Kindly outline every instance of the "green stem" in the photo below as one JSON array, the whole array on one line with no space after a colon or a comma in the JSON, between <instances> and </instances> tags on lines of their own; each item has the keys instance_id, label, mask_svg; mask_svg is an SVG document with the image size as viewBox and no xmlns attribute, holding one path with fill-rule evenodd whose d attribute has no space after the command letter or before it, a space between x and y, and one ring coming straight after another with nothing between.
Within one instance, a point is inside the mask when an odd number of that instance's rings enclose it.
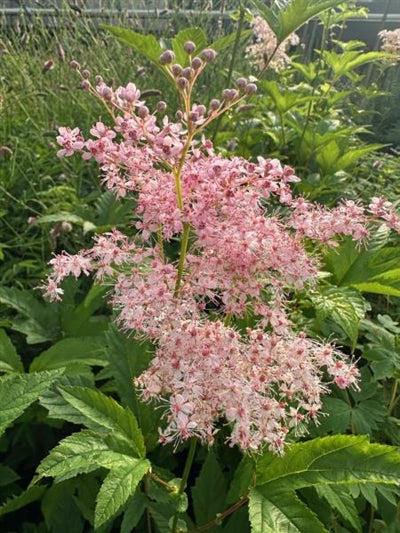
<instances>
[{"instance_id":1,"label":"green stem","mask_svg":"<svg viewBox=\"0 0 400 533\"><path fill-rule=\"evenodd\" d=\"M178 274L175 286L174 293L174 297L178 296L179 291L183 276L184 265L188 246L189 240L190 231L190 227L188 223L183 223L183 232L181 240L181 245L179 258L178 269Z\"/></svg>"},{"instance_id":2,"label":"green stem","mask_svg":"<svg viewBox=\"0 0 400 533\"><path fill-rule=\"evenodd\" d=\"M397 396L397 392L399 383L399 379L395 378L393 382L391 396L388 409L388 414L391 415L394 408L396 404L399 399Z\"/></svg>"},{"instance_id":3,"label":"green stem","mask_svg":"<svg viewBox=\"0 0 400 533\"><path fill-rule=\"evenodd\" d=\"M190 441L190 445L182 477L177 496L179 497L185 490L190 471L192 466L195 454L197 442L196 438L192 437ZM172 533L177 533L177 526L179 514L178 511L174 516L172 527Z\"/></svg>"}]
</instances>

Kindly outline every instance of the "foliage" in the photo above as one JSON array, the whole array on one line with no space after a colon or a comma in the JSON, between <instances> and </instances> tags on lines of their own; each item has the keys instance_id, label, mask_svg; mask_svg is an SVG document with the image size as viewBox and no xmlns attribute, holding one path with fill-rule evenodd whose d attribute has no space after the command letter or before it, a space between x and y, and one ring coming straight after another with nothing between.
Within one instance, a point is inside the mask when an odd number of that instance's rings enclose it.
<instances>
[{"instance_id":1,"label":"foliage","mask_svg":"<svg viewBox=\"0 0 400 533\"><path fill-rule=\"evenodd\" d=\"M117 200L113 192L99 190L96 167L74 158L57 159L54 141L57 126L77 123L85 131L106 112L79 88L67 64L73 58L123 85L135 69L150 103L163 99L175 106L174 81L157 59L168 44L183 67L189 60L183 44L193 40L199 53L210 46L220 51L217 61L207 68L193 94L195 99L207 101L232 78L245 74L259 75L258 93L206 129L222 152L253 159L268 154L294 166L302 181L295 185L297 193L331 206L340 198L368 201L383 190L389 201L397 200L398 153L381 151L396 137L385 129L390 112L380 104L396 71L386 72L380 52L364 52L359 42L327 41L334 24L343 24L353 11L352 2L290 0L264 3L254 0L234 3L237 9L227 30L222 17L216 22L195 13L196 27L181 29L191 2L176 2L175 18L159 19L163 33L142 34L130 29L136 22L120 12L122 28L106 24L101 31L77 10L61 11L65 24L49 32L38 18L23 19L19 35L7 29L0 43L9 53L0 54L0 119L5 148L0 155L1 314L0 345L0 529L4 531L48 533L132 531L258 533L283 531L301 533L396 532L400 526L399 403L400 356L398 238L382 225L360 244L345 236L334 248L305 239L308 253L319 258L318 283L301 289L291 287L286 311L295 328L318 342L327 338L341 347L343 361L352 356L360 371L359 388L347 390L333 384L331 394L324 397L319 422L306 433L302 420L289 429L284 456L265 450L245 454L236 446L226 446L233 423L221 418L211 447L196 445L196 439L161 446L159 436L170 423L167 403L144 403L137 379L149 368L158 344L119 332L114 322L114 313L104 301L111 285L65 279L63 301L51 304L43 300L37 290L53 252L88 248L93 234L104 235L115 227L134 239L138 229L132 225L132 212L137 206L137 196ZM254 7L269 23L279 44L314 16L322 26L322 45L311 53L297 48L284 71L251 72L243 53L251 31L242 29L238 21L248 20ZM243 318L226 317L226 324L241 333L255 327L258 318L251 308ZM215 296L204 300L205 314L216 322L223 303ZM165 243L164 252L172 263L180 255L177 239ZM284 219L289 208L272 199L268 214ZM380 86L371 80L371 73L382 75ZM151 264L144 262L142 276L148 272ZM43 65L52 58L54 65L45 70ZM384 113L371 116L371 108ZM195 238L188 235L189 248Z\"/></svg>"}]
</instances>

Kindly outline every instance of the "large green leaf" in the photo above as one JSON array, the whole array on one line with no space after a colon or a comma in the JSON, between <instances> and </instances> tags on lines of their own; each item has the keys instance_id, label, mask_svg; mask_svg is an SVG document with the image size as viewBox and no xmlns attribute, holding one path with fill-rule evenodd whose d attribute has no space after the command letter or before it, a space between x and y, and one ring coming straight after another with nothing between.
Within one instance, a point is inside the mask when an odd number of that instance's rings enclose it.
<instances>
[{"instance_id":1,"label":"large green leaf","mask_svg":"<svg viewBox=\"0 0 400 533\"><path fill-rule=\"evenodd\" d=\"M360 249L357 244L348 239L336 249L328 252L324 257L326 264L335 277L335 282L340 286L352 286L361 291L396 296L400 296L400 247L383 246L388 237L387 231L383 229L372 237L367 249Z\"/></svg>"},{"instance_id":2,"label":"large green leaf","mask_svg":"<svg viewBox=\"0 0 400 533\"><path fill-rule=\"evenodd\" d=\"M60 442L38 466L37 471L39 478L46 477L54 477L57 482L72 478L79 474L91 472L101 467L109 469L119 468L136 464L138 460L130 455L123 454L110 448L109 442L101 435L95 433L89 430L82 430L67 437Z\"/></svg>"},{"instance_id":3,"label":"large green leaf","mask_svg":"<svg viewBox=\"0 0 400 533\"><path fill-rule=\"evenodd\" d=\"M195 518L196 518L196 524L200 526L212 520L218 513L223 511L225 502L226 484L223 473L213 451L210 449L199 475L196 480L195 484L192 489L192 495ZM219 528L215 527L209 529L210 533L214 533Z\"/></svg>"},{"instance_id":4,"label":"large green leaf","mask_svg":"<svg viewBox=\"0 0 400 533\"><path fill-rule=\"evenodd\" d=\"M325 527L306 505L298 499L295 491L300 488L314 487L335 486L364 483L368 487L377 484L400 485L400 454L395 447L377 444L370 444L367 437L357 437L342 435L311 440L289 446L284 457L278 457L268 452L258 459L256 468L257 482L255 489L251 491L249 507L253 533L275 533L279 531L294 533L326 533ZM352 519L347 515L346 520Z\"/></svg>"},{"instance_id":5,"label":"large green leaf","mask_svg":"<svg viewBox=\"0 0 400 533\"><path fill-rule=\"evenodd\" d=\"M54 340L58 334L58 325L59 320L56 306L49 306L35 298L32 292L20 290L15 288L0 287L0 303L12 308L18 312L20 316L11 320L11 328L26 335L28 344L34 344Z\"/></svg>"},{"instance_id":6,"label":"large green leaf","mask_svg":"<svg viewBox=\"0 0 400 533\"><path fill-rule=\"evenodd\" d=\"M155 409L153 405L141 402L133 383L133 379L146 369L151 358L153 349L149 342L141 342L133 338L129 338L125 335L121 334L114 325L110 325L106 333L107 346L105 348L105 354L109 361L113 376L117 385L117 389L123 404L130 407L138 421L146 443L146 447L149 451L155 447L158 443L158 433L157 428L159 427L162 414L161 410Z\"/></svg>"},{"instance_id":7,"label":"large green leaf","mask_svg":"<svg viewBox=\"0 0 400 533\"><path fill-rule=\"evenodd\" d=\"M79 413L84 416L84 422L85 426L98 432L105 433L111 432L118 439L122 441L130 447L134 453L141 457L145 457L145 448L142 434L139 428L135 417L130 409L124 408L113 399L96 390L83 387L71 387L60 387L59 390L64 399Z\"/></svg>"},{"instance_id":8,"label":"large green leaf","mask_svg":"<svg viewBox=\"0 0 400 533\"><path fill-rule=\"evenodd\" d=\"M334 485L325 485L321 486L317 486L316 491L320 498L324 498L328 503L332 509L336 510L358 533L361 533L361 525L358 511L355 505L354 500L346 487Z\"/></svg>"},{"instance_id":9,"label":"large green leaf","mask_svg":"<svg viewBox=\"0 0 400 533\"><path fill-rule=\"evenodd\" d=\"M0 517L4 515L18 510L41 498L46 489L45 487L37 486L32 486L23 492L17 495L12 497L0 506Z\"/></svg>"},{"instance_id":10,"label":"large green leaf","mask_svg":"<svg viewBox=\"0 0 400 533\"><path fill-rule=\"evenodd\" d=\"M264 3L259 0L249 0L265 20L266 20L276 36L278 44L283 42L289 35L295 31L305 23L318 15L328 9L337 6L342 3L342 0L272 0L269 8Z\"/></svg>"},{"instance_id":11,"label":"large green leaf","mask_svg":"<svg viewBox=\"0 0 400 533\"><path fill-rule=\"evenodd\" d=\"M100 339L92 338L66 338L54 344L47 350L43 352L33 360L30 369L32 371L38 371L47 370L64 367L69 368L73 368L78 364L104 366L107 364L103 349L104 340L102 344Z\"/></svg>"},{"instance_id":12,"label":"large green leaf","mask_svg":"<svg viewBox=\"0 0 400 533\"><path fill-rule=\"evenodd\" d=\"M11 341L3 329L0 329L0 372L22 372L24 371L22 363L20 358L16 350Z\"/></svg>"},{"instance_id":13,"label":"large green leaf","mask_svg":"<svg viewBox=\"0 0 400 533\"><path fill-rule=\"evenodd\" d=\"M154 65L158 68L162 70L159 62L159 58L163 50L154 35L139 33L127 28L123 28L109 25L102 25L102 28L108 31L117 37L119 41L129 46L142 55Z\"/></svg>"},{"instance_id":14,"label":"large green leaf","mask_svg":"<svg viewBox=\"0 0 400 533\"><path fill-rule=\"evenodd\" d=\"M64 369L36 373L26 374L19 374L5 377L0 380L0 436L4 430L14 422L24 411L30 405L47 389L48 389L56 378L62 374Z\"/></svg>"},{"instance_id":15,"label":"large green leaf","mask_svg":"<svg viewBox=\"0 0 400 533\"><path fill-rule=\"evenodd\" d=\"M122 507L135 492L139 483L150 467L150 462L146 459L139 459L130 464L119 468L113 468L106 477L101 487L97 497L97 502L95 512L95 529L97 529L120 511Z\"/></svg>"},{"instance_id":16,"label":"large green leaf","mask_svg":"<svg viewBox=\"0 0 400 533\"><path fill-rule=\"evenodd\" d=\"M272 491L265 487L259 487L250 491L249 500L249 515L253 533L328 533L328 532L316 516L296 495L294 491L286 491L275 486Z\"/></svg>"}]
</instances>

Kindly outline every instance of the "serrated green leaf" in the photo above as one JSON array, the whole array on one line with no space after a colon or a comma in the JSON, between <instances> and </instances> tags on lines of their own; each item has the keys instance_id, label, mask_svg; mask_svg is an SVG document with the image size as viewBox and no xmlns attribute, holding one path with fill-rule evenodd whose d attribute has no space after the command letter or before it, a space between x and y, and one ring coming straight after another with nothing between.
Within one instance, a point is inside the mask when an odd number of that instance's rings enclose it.
<instances>
[{"instance_id":1,"label":"serrated green leaf","mask_svg":"<svg viewBox=\"0 0 400 533\"><path fill-rule=\"evenodd\" d=\"M94 387L94 380L88 376L79 374L75 375L67 374L68 375L63 375L53 382L52 386L43 393L41 395L39 399L40 404L47 409L49 418L52 418L67 421L77 425L84 424L85 418L62 397L57 387L60 386L70 386L68 385L92 388Z\"/></svg>"},{"instance_id":2,"label":"serrated green leaf","mask_svg":"<svg viewBox=\"0 0 400 533\"><path fill-rule=\"evenodd\" d=\"M4 330L0 328L0 372L22 372L24 371L22 363L20 358L16 351L16 350L11 341Z\"/></svg>"},{"instance_id":3,"label":"serrated green leaf","mask_svg":"<svg viewBox=\"0 0 400 533\"><path fill-rule=\"evenodd\" d=\"M30 405L39 398L42 393L51 386L55 379L61 375L63 370L57 370L28 374L19 374L7 377L0 380L0 403L1 407L0 414L0 434L18 418L24 411Z\"/></svg>"},{"instance_id":4,"label":"serrated green leaf","mask_svg":"<svg viewBox=\"0 0 400 533\"><path fill-rule=\"evenodd\" d=\"M142 34L127 28L122 28L109 25L102 25L101 27L116 36L119 41L129 46L142 55L160 70L163 70L159 62L159 58L163 50L154 35L148 34Z\"/></svg>"},{"instance_id":5,"label":"serrated green leaf","mask_svg":"<svg viewBox=\"0 0 400 533\"><path fill-rule=\"evenodd\" d=\"M175 56L175 61L179 64L185 67L189 65L189 56L184 50L183 45L188 41L194 42L196 49L193 55L198 55L201 51L207 47L207 37L205 33L202 29L197 27L187 28L180 31L178 33L172 40L172 48L174 52Z\"/></svg>"},{"instance_id":6,"label":"serrated green leaf","mask_svg":"<svg viewBox=\"0 0 400 533\"><path fill-rule=\"evenodd\" d=\"M101 487L97 497L97 502L95 512L95 529L104 524L119 512L130 496L134 494L139 483L150 467L150 462L146 459L137 459L129 465L124 466L120 468L113 468L106 477Z\"/></svg>"},{"instance_id":7,"label":"serrated green leaf","mask_svg":"<svg viewBox=\"0 0 400 533\"><path fill-rule=\"evenodd\" d=\"M354 500L348 491L346 487L331 485L315 486L316 491L320 498L324 498L329 504L331 508L339 512L346 522L347 522L359 533L361 533L361 525L358 511L355 505Z\"/></svg>"},{"instance_id":8,"label":"serrated green leaf","mask_svg":"<svg viewBox=\"0 0 400 533\"><path fill-rule=\"evenodd\" d=\"M12 512L16 511L20 509L41 498L43 494L46 490L46 487L38 486L32 486L20 494L9 499L4 503L0 507L0 517Z\"/></svg>"},{"instance_id":9,"label":"serrated green leaf","mask_svg":"<svg viewBox=\"0 0 400 533\"><path fill-rule=\"evenodd\" d=\"M66 369L77 364L104 366L108 364L103 351L104 341L94 338L66 338L54 344L47 350L43 352L34 359L30 367L30 371L38 371L47 370L65 367Z\"/></svg>"},{"instance_id":10,"label":"serrated green leaf","mask_svg":"<svg viewBox=\"0 0 400 533\"><path fill-rule=\"evenodd\" d=\"M62 307L61 320L62 324L62 328L66 336L72 337L77 336L87 336L88 322L94 312L104 305L104 297L109 288L101 285L93 284L82 302L72 310L68 308Z\"/></svg>"},{"instance_id":11,"label":"serrated green leaf","mask_svg":"<svg viewBox=\"0 0 400 533\"><path fill-rule=\"evenodd\" d=\"M252 485L252 481L254 477L255 471L255 463L253 459L245 454L240 462L234 474L233 480L232 480L227 497L227 503L233 503L239 500L243 496L247 494L248 488Z\"/></svg>"},{"instance_id":12,"label":"serrated green leaf","mask_svg":"<svg viewBox=\"0 0 400 533\"><path fill-rule=\"evenodd\" d=\"M370 444L366 436L356 436L339 435L315 439L310 441L289 446L284 457L277 457L269 453L267 453L257 461L257 486L279 481L280 486L285 485L293 489L328 483L346 484L357 483L375 483L398 484L400 480L400 454L395 447L378 444Z\"/></svg>"},{"instance_id":13,"label":"serrated green leaf","mask_svg":"<svg viewBox=\"0 0 400 533\"><path fill-rule=\"evenodd\" d=\"M54 477L57 483L74 477L79 474L88 473L101 467L109 469L119 468L131 465L136 464L137 459L130 456L111 449L108 442L100 435L88 430L82 430L67 437L60 442L38 466L37 471L39 478L46 477Z\"/></svg>"},{"instance_id":14,"label":"serrated green leaf","mask_svg":"<svg viewBox=\"0 0 400 533\"><path fill-rule=\"evenodd\" d=\"M216 514L223 511L225 502L226 488L226 482L220 466L215 456L214 452L210 450L207 456L200 473L196 480L195 484L192 489L192 495L194 512L196 519L196 524L200 526L215 518ZM209 532L214 532L218 528L212 527Z\"/></svg>"},{"instance_id":15,"label":"serrated green leaf","mask_svg":"<svg viewBox=\"0 0 400 533\"><path fill-rule=\"evenodd\" d=\"M262 17L266 20L276 36L278 43L282 43L288 36L304 24L324 11L330 8L337 6L343 2L340 0L308 0L272 0L270 8L259 0L249 0L259 12Z\"/></svg>"},{"instance_id":16,"label":"serrated green leaf","mask_svg":"<svg viewBox=\"0 0 400 533\"><path fill-rule=\"evenodd\" d=\"M147 500L145 495L141 491L136 491L135 493L128 501L121 524L121 528L120 533L131 533L140 520L146 508L147 504Z\"/></svg>"},{"instance_id":17,"label":"serrated green leaf","mask_svg":"<svg viewBox=\"0 0 400 533\"><path fill-rule=\"evenodd\" d=\"M48 530L53 532L62 533L82 533L84 528L82 517L76 504L73 495L75 488L69 481L52 485L46 492L42 500L41 508Z\"/></svg>"},{"instance_id":18,"label":"serrated green leaf","mask_svg":"<svg viewBox=\"0 0 400 533\"><path fill-rule=\"evenodd\" d=\"M289 491L281 490L275 485L273 491L270 491L264 487L259 487L250 491L249 500L249 515L252 528L252 533L275 533L279 532L292 533L329 533L316 516L296 495L294 491Z\"/></svg>"},{"instance_id":19,"label":"serrated green leaf","mask_svg":"<svg viewBox=\"0 0 400 533\"><path fill-rule=\"evenodd\" d=\"M99 391L82 387L71 387L59 387L61 394L66 401L84 417L84 422L85 426L99 432L112 432L117 439L121 440L131 448L133 452L140 457L144 457L146 453L142 434L139 428L135 417L130 409L124 408L113 399L104 395Z\"/></svg>"},{"instance_id":20,"label":"serrated green leaf","mask_svg":"<svg viewBox=\"0 0 400 533\"><path fill-rule=\"evenodd\" d=\"M328 416L321 416L319 420L320 424L317 429L318 434L325 434L329 432L336 433L345 433L350 426L351 416L351 407L348 403L341 399L327 396L323 400L322 412Z\"/></svg>"}]
</instances>

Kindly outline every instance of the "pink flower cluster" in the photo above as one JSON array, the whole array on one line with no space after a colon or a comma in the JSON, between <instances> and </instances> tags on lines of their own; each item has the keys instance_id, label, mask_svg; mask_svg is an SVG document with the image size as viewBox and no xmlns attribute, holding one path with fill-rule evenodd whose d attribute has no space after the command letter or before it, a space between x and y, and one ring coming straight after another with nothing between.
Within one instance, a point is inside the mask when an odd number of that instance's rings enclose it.
<instances>
[{"instance_id":1,"label":"pink flower cluster","mask_svg":"<svg viewBox=\"0 0 400 533\"><path fill-rule=\"evenodd\" d=\"M297 46L300 40L297 34L293 33L288 37L278 46L275 34L268 24L266 20L260 16L254 16L251 23L254 34L254 42L246 47L246 54L252 66L258 70L262 70L267 66L277 70L284 68L290 62L290 58L286 53L290 46Z\"/></svg>"},{"instance_id":2,"label":"pink flower cluster","mask_svg":"<svg viewBox=\"0 0 400 533\"><path fill-rule=\"evenodd\" d=\"M397 28L393 30L383 30L378 33L378 35L382 42L381 49L382 51L392 55L392 57L387 58L385 61L389 64L394 65L400 61L400 28Z\"/></svg>"},{"instance_id":3,"label":"pink flower cluster","mask_svg":"<svg viewBox=\"0 0 400 533\"><path fill-rule=\"evenodd\" d=\"M154 342L155 354L149 368L137 379L144 400L156 399L165 405L166 426L160 433L161 442L176 443L194 436L211 445L221 424L230 426L229 443L245 450L256 450L267 444L273 451L282 451L288 431L316 418L329 382L343 388L356 385L357 368L329 345L321 345L294 331L286 309L289 292L315 282L318 266L305 247L311 239L324 246L336 244L337 236L347 235L358 241L368 236L369 213L384 220L392 227L399 230L400 224L391 206L379 199L374 199L368 211L354 202L345 201L332 210L292 196L291 183L298 181L292 168L283 165L276 159L259 158L254 163L239 157L228 158L215 154L210 141L196 134L202 130L198 122L208 123L226 104L241 98L240 90L228 103L212 101L209 106L187 105L176 122L156 116L166 108L159 104L153 114L140 99L140 93L133 84L115 91L101 83L95 89L112 113L113 127L99 122L90 130L92 137L85 141L78 129L60 128L58 142L62 148L58 155L67 156L79 151L84 158L94 157L102 169L104 185L118 196L135 195L138 207L132 215L138 233L133 240L116 230L95 236L93 247L72 255L64 253L51 259L52 271L46 285L46 295L55 301L62 296L61 282L67 276L93 273L97 281L111 286L110 303L118 313L118 322L122 329L144 336ZM177 239L181 245L179 258L168 257L163 243ZM250 316L254 327L240 330L237 320Z\"/></svg>"}]
</instances>

